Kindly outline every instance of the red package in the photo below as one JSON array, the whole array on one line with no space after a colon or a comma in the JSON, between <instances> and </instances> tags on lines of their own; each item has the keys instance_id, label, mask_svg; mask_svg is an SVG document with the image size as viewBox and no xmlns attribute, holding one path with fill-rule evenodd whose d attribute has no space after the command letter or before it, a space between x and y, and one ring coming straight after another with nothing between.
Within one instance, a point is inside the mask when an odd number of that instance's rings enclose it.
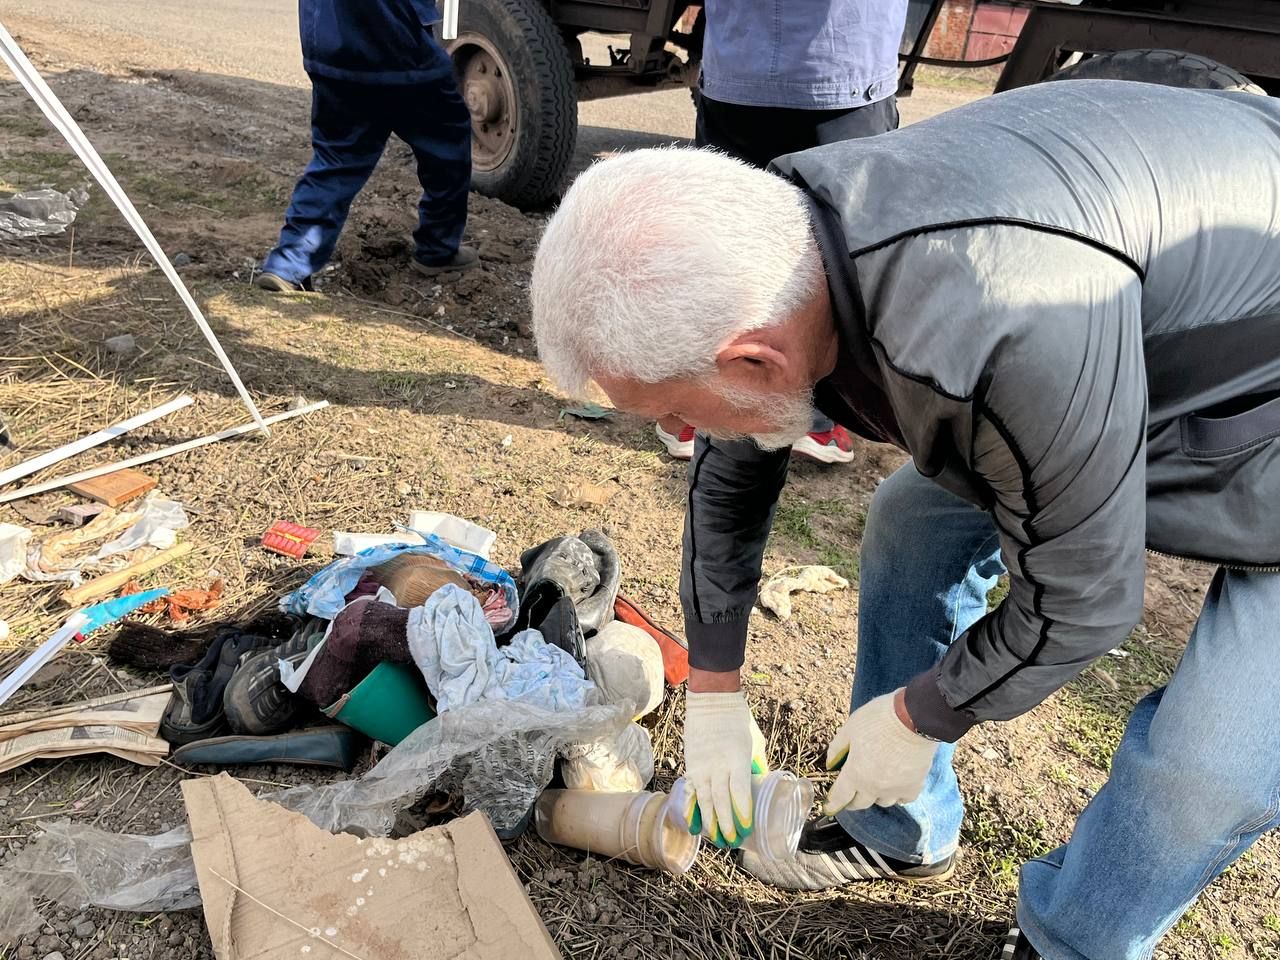
<instances>
[{"instance_id":1,"label":"red package","mask_svg":"<svg viewBox=\"0 0 1280 960\"><path fill-rule=\"evenodd\" d=\"M262 545L265 549L300 560L306 553L308 548L320 535L320 530L308 528L286 521L275 521L262 537Z\"/></svg>"}]
</instances>

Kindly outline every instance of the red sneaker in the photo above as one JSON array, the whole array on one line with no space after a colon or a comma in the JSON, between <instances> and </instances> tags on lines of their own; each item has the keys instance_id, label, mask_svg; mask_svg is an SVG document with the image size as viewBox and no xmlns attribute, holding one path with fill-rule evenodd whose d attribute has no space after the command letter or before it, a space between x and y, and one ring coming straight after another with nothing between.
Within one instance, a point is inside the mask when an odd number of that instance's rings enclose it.
<instances>
[{"instance_id":1,"label":"red sneaker","mask_svg":"<svg viewBox=\"0 0 1280 960\"><path fill-rule=\"evenodd\" d=\"M843 426L835 425L832 430L819 433L809 433L792 447L792 454L825 464L846 463L851 462L856 456L853 438Z\"/></svg>"},{"instance_id":2,"label":"red sneaker","mask_svg":"<svg viewBox=\"0 0 1280 960\"><path fill-rule=\"evenodd\" d=\"M682 460L690 460L694 449L694 442L695 428L689 424L684 424L678 435L674 435L664 430L659 422L655 427L657 436L664 445L672 458Z\"/></svg>"}]
</instances>

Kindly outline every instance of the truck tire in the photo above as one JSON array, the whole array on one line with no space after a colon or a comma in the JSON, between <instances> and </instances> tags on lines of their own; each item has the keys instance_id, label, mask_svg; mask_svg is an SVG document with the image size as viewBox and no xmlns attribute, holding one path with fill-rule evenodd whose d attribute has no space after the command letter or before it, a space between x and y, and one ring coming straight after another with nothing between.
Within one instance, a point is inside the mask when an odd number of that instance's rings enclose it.
<instances>
[{"instance_id":1,"label":"truck tire","mask_svg":"<svg viewBox=\"0 0 1280 960\"><path fill-rule=\"evenodd\" d=\"M460 5L458 36L448 47L458 74L460 90L472 116L472 188L521 208L540 207L556 196L573 156L577 133L577 110L573 67L563 36L539 0L467 0Z\"/></svg>"},{"instance_id":2,"label":"truck tire","mask_svg":"<svg viewBox=\"0 0 1280 960\"><path fill-rule=\"evenodd\" d=\"M1266 95L1265 91L1236 70L1203 56L1182 51L1161 49L1130 49L1100 54L1059 70L1047 79L1052 81L1072 79L1109 79L1126 80L1188 88L1237 91Z\"/></svg>"}]
</instances>

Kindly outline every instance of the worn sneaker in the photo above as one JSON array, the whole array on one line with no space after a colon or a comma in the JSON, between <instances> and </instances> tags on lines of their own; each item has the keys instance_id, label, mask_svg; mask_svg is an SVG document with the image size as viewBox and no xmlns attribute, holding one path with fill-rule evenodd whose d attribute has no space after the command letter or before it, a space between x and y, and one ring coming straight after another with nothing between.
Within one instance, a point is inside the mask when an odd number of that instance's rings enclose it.
<instances>
[{"instance_id":1,"label":"worn sneaker","mask_svg":"<svg viewBox=\"0 0 1280 960\"><path fill-rule=\"evenodd\" d=\"M954 871L956 860L955 853L936 864L925 865L906 863L881 855L852 838L835 819L822 817L807 824L802 832L797 852L793 857L769 860L745 850L741 852L740 866L755 878L781 889L796 891L817 891L867 880L887 880L909 882L946 880Z\"/></svg>"},{"instance_id":2,"label":"worn sneaker","mask_svg":"<svg viewBox=\"0 0 1280 960\"><path fill-rule=\"evenodd\" d=\"M291 282L271 272L262 272L255 278L254 284L257 288L276 293L290 293L315 292L310 276L300 283Z\"/></svg>"},{"instance_id":3,"label":"worn sneaker","mask_svg":"<svg viewBox=\"0 0 1280 960\"><path fill-rule=\"evenodd\" d=\"M1016 925L1010 929L998 960L1044 960L1022 933Z\"/></svg>"},{"instance_id":4,"label":"worn sneaker","mask_svg":"<svg viewBox=\"0 0 1280 960\"><path fill-rule=\"evenodd\" d=\"M279 663L283 659L296 668L301 665L309 653L324 637L324 630L309 622L288 640L245 660L236 670L227 685L223 697L223 707L228 725L235 734L259 736L281 733L291 728L307 704L289 690L280 680ZM320 626L326 625L324 621L317 621Z\"/></svg>"},{"instance_id":5,"label":"worn sneaker","mask_svg":"<svg viewBox=\"0 0 1280 960\"><path fill-rule=\"evenodd\" d=\"M415 258L410 262L413 269L426 276L435 277L447 273L468 271L480 265L480 258L476 249L465 246L460 246L455 254L450 260L440 264L427 264Z\"/></svg>"},{"instance_id":6,"label":"worn sneaker","mask_svg":"<svg viewBox=\"0 0 1280 960\"><path fill-rule=\"evenodd\" d=\"M694 445L695 427L685 424L677 436L665 431L660 423L655 425L656 435L664 445L672 458L680 460L690 460L693 453Z\"/></svg>"},{"instance_id":7,"label":"worn sneaker","mask_svg":"<svg viewBox=\"0 0 1280 960\"><path fill-rule=\"evenodd\" d=\"M853 438L843 426L835 425L832 430L818 433L810 433L793 445L791 454L825 464L847 463L852 461L856 455Z\"/></svg>"}]
</instances>

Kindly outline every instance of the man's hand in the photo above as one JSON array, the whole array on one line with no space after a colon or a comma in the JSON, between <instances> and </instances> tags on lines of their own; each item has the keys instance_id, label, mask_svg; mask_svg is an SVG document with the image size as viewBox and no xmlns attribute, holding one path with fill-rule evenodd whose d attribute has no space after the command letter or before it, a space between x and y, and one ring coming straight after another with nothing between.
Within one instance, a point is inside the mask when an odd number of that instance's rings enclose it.
<instances>
[{"instance_id":1,"label":"man's hand","mask_svg":"<svg viewBox=\"0 0 1280 960\"><path fill-rule=\"evenodd\" d=\"M830 744L827 755L827 770L842 769L823 809L829 817L845 809L860 810L874 805L892 806L909 802L917 798L922 789L935 755L938 743L915 732L901 701L903 690L873 699L849 716Z\"/></svg>"},{"instance_id":2,"label":"man's hand","mask_svg":"<svg viewBox=\"0 0 1280 960\"><path fill-rule=\"evenodd\" d=\"M751 776L754 766L762 772L767 769L764 753L764 740L750 712L736 674L730 675L693 671L687 692L684 734L685 754L685 774L691 786L689 809L684 812L691 834L706 833L719 847L736 847L751 834L753 823Z\"/></svg>"}]
</instances>

